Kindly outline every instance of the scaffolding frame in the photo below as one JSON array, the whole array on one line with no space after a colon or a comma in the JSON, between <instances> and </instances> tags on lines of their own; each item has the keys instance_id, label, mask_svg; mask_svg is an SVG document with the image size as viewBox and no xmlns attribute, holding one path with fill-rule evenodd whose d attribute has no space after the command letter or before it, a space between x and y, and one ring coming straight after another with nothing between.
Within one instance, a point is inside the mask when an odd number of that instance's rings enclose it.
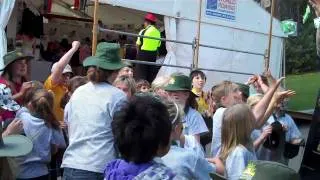
<instances>
[{"instance_id":1,"label":"scaffolding frame","mask_svg":"<svg viewBox=\"0 0 320 180\"><path fill-rule=\"evenodd\" d=\"M200 28L201 20L202 0L200 0L199 6L198 21L198 29L197 33L192 42L174 40L163 38L158 38L147 36L121 31L103 28L98 26L98 11L99 1L95 0L94 5L94 22L92 31L93 35L92 53L94 56L95 52L97 43L97 36L98 32L106 32L113 33L121 35L125 35L133 37L137 37L150 39L159 40L165 42L179 43L180 44L191 45L193 52L193 60L191 66L184 66L165 64L161 64L154 62L148 62L144 61L123 59L124 60L130 62L134 64L140 64L158 66L164 66L178 68L188 69L191 71L195 69L207 71L227 73L245 75L255 75L251 73L240 72L236 71L221 70L208 68L198 68L199 47L203 47L217 49L226 51L242 53L260 56L264 57L265 65L264 63L265 71L269 69L269 60L271 43L272 29L272 23L273 11L271 14L270 30L269 35L268 49L263 53L246 51L220 47L211 45L203 44L200 43ZM274 2L276 0L273 0L273 4Z\"/></svg>"}]
</instances>

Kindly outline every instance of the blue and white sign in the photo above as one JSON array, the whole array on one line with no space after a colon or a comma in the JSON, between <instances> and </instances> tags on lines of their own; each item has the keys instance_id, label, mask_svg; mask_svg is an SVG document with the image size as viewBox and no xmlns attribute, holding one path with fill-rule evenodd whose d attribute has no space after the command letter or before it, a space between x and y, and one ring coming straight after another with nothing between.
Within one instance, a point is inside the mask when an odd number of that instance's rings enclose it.
<instances>
[{"instance_id":1,"label":"blue and white sign","mask_svg":"<svg viewBox=\"0 0 320 180\"><path fill-rule=\"evenodd\" d=\"M206 10L205 12L206 16L212 17L216 17L228 20L232 20L232 21L236 20L237 1L238 0L207 0L206 3Z\"/></svg>"}]
</instances>

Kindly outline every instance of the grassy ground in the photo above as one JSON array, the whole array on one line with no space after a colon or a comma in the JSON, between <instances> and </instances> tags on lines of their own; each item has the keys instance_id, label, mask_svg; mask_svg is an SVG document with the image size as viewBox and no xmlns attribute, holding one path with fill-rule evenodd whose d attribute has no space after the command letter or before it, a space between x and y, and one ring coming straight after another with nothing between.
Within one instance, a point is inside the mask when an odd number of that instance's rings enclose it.
<instances>
[{"instance_id":1,"label":"grassy ground","mask_svg":"<svg viewBox=\"0 0 320 180\"><path fill-rule=\"evenodd\" d=\"M298 75L288 75L286 78L286 87L289 89L295 90L297 94L297 95L290 99L289 104L289 109L292 110L301 110L312 109L314 108L317 94L320 87L320 72L316 72L318 73L309 73Z\"/></svg>"}]
</instances>

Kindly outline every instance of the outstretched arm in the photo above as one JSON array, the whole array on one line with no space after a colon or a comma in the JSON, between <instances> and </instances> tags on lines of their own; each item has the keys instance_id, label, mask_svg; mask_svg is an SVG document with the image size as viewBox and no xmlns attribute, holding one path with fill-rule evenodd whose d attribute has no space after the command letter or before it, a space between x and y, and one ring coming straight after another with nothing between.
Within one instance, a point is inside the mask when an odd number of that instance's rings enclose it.
<instances>
[{"instance_id":1,"label":"outstretched arm","mask_svg":"<svg viewBox=\"0 0 320 180\"><path fill-rule=\"evenodd\" d=\"M270 87L263 97L253 109L253 113L256 119L256 128L261 128L265 122L264 116L270 103L273 96L280 84L284 78L279 78L275 84L270 86Z\"/></svg>"},{"instance_id":2,"label":"outstretched arm","mask_svg":"<svg viewBox=\"0 0 320 180\"><path fill-rule=\"evenodd\" d=\"M75 40L72 44L72 48L65 54L61 57L61 59L57 62L55 66L56 66L53 70L52 75L51 73L52 78L52 82L55 84L57 84L62 75L63 71L66 66L70 61L75 52L77 51L80 45L80 42L76 41Z\"/></svg>"}]
</instances>

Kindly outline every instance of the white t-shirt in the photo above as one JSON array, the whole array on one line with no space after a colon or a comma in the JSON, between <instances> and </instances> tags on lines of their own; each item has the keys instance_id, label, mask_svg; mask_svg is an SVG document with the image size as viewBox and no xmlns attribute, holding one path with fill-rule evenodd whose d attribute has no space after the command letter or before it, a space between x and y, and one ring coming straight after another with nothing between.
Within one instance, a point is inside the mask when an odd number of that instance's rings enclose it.
<instances>
[{"instance_id":1,"label":"white t-shirt","mask_svg":"<svg viewBox=\"0 0 320 180\"><path fill-rule=\"evenodd\" d=\"M211 155L212 157L216 157L217 156L219 151L221 147L221 131L223 116L223 114L226 109L227 108L218 108L213 117L213 121L212 136L211 151Z\"/></svg>"},{"instance_id":2,"label":"white t-shirt","mask_svg":"<svg viewBox=\"0 0 320 180\"><path fill-rule=\"evenodd\" d=\"M69 140L69 145L64 154L62 167L72 168L94 172L103 173L105 165L116 157L116 152L114 148L114 143L111 126L114 113L119 110L126 101L126 95L121 90L106 83L94 84L90 82L78 88L73 94L69 102L67 112Z\"/></svg>"}]
</instances>

